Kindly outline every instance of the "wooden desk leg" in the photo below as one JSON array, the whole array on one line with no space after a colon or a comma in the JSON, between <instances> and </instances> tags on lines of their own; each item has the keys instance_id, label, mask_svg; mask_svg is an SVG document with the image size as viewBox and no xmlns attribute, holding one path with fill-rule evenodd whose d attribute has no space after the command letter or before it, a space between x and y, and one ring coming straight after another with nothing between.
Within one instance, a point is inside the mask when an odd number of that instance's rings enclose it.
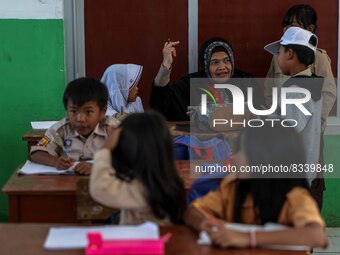
<instances>
[{"instance_id":1,"label":"wooden desk leg","mask_svg":"<svg viewBox=\"0 0 340 255\"><path fill-rule=\"evenodd\" d=\"M20 222L19 215L20 210L19 205L19 196L14 195L10 195L9 198L9 221L12 222Z\"/></svg>"}]
</instances>

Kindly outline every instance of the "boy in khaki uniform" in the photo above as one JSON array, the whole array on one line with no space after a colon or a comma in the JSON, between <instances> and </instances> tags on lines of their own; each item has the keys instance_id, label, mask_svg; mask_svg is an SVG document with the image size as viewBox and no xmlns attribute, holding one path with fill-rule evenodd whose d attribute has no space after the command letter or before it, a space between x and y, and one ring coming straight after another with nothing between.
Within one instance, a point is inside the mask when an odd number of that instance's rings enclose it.
<instances>
[{"instance_id":1,"label":"boy in khaki uniform","mask_svg":"<svg viewBox=\"0 0 340 255\"><path fill-rule=\"evenodd\" d=\"M325 50L317 48L315 55L315 61L310 67L311 72L316 75L322 77L326 77L323 85L322 92L323 99L321 120L322 122L322 133L325 131L327 118L333 106L336 99L336 89L335 80L332 72L331 65L331 61ZM272 103L272 88L275 87L281 88L282 84L287 81L290 77L282 74L282 72L278 65L277 60L277 56L273 56L270 67L267 73L267 78L271 78L265 82L265 91L264 89L266 104L269 108Z\"/></svg>"},{"instance_id":2,"label":"boy in khaki uniform","mask_svg":"<svg viewBox=\"0 0 340 255\"><path fill-rule=\"evenodd\" d=\"M322 104L322 127L321 129L323 134L325 130L327 118L333 106L336 99L336 86L334 76L331 67L331 61L326 51L318 48L315 53L315 62L309 66L312 73L325 79L322 90L323 103ZM282 25L285 32L290 27L294 26L303 28L313 33L315 33L317 26L317 14L314 8L309 5L293 5L286 13L283 19ZM278 65L277 60L277 56L274 56L267 74L267 80L264 86L264 93L267 106L270 107L272 103L272 88L275 87L281 88L282 84L289 79L289 76L283 75L281 70Z\"/></svg>"},{"instance_id":3,"label":"boy in khaki uniform","mask_svg":"<svg viewBox=\"0 0 340 255\"><path fill-rule=\"evenodd\" d=\"M89 174L92 164L85 161L92 160L95 152L102 147L108 135L108 127L116 127L120 122L116 119L105 115L108 98L108 94L106 86L100 82L92 78L80 78L69 83L64 93L63 102L67 113L67 117L61 120L47 130L44 137L40 140L36 146L32 146L31 151L31 158L32 162L53 166L60 170L69 168L73 166L75 171L80 174Z\"/></svg>"},{"instance_id":4,"label":"boy in khaki uniform","mask_svg":"<svg viewBox=\"0 0 340 255\"><path fill-rule=\"evenodd\" d=\"M324 146L323 136L327 122L327 118L336 100L337 90L333 73L331 67L331 61L326 51L318 48L315 53L315 62L309 66L311 72L317 76L324 77L324 81L321 93L322 93L321 131L320 142L320 152L319 163L324 164L323 148ZM284 31L290 27L294 26L303 28L313 33L315 33L317 26L317 14L314 8L309 5L299 4L291 7L286 13L283 19L282 24ZM266 104L269 108L272 104L272 88L275 87L280 88L290 77L283 74L277 62L277 56L273 56L270 67L267 73L267 78L264 85L264 93ZM311 191L318 204L320 210L322 209L323 199L323 193L326 188L322 173L318 173L317 178L312 182Z\"/></svg>"}]
</instances>

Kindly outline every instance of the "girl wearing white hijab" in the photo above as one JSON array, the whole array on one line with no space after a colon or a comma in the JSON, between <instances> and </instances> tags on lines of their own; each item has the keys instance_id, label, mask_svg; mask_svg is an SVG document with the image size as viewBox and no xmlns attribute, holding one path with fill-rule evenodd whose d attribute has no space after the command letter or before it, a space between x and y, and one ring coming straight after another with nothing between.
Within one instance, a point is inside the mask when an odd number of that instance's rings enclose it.
<instances>
[{"instance_id":1,"label":"girl wearing white hijab","mask_svg":"<svg viewBox=\"0 0 340 255\"><path fill-rule=\"evenodd\" d=\"M106 115L112 116L118 114L140 112L144 112L144 110L141 99L138 95L138 84L142 71L143 67L139 65L133 64L115 64L108 67L105 71L101 79L102 82L107 86L109 94L109 100Z\"/></svg>"}]
</instances>

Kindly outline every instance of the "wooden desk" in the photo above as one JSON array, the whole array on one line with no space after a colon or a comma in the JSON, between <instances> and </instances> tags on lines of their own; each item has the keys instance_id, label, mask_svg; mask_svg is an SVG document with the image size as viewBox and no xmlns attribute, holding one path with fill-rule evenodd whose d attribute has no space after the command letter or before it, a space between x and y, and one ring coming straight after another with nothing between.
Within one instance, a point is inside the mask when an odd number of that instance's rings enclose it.
<instances>
[{"instance_id":1,"label":"wooden desk","mask_svg":"<svg viewBox=\"0 0 340 255\"><path fill-rule=\"evenodd\" d=\"M78 216L82 214L77 211L77 184L79 179L84 178L80 176L58 175L18 175L15 171L5 185L1 191L5 194L9 196L9 218L10 222L34 222L57 223L76 223L83 222L83 218ZM186 189L190 188L192 183L195 179L190 177L189 167L189 161L177 161L176 166L182 179L183 179Z\"/></svg>"},{"instance_id":2,"label":"wooden desk","mask_svg":"<svg viewBox=\"0 0 340 255\"><path fill-rule=\"evenodd\" d=\"M78 223L76 215L76 187L79 176L53 176L35 175L21 176L14 172L1 191L9 196L9 218L10 222L40 222L63 223Z\"/></svg>"},{"instance_id":3,"label":"wooden desk","mask_svg":"<svg viewBox=\"0 0 340 255\"><path fill-rule=\"evenodd\" d=\"M51 254L70 255L84 255L84 249L72 250L61 250L55 251L45 250L43 247L49 228L62 225L40 224L0 224L0 254L5 255L21 254L30 255L47 255ZM170 232L172 233L172 237L166 245L166 255L196 255L200 254L219 255L270 255L305 255L308 253L301 251L284 251L274 250L252 249L230 249L226 250L209 246L201 246L196 244L197 234L187 227L183 226L175 226L171 227L161 227L161 235Z\"/></svg>"}]
</instances>

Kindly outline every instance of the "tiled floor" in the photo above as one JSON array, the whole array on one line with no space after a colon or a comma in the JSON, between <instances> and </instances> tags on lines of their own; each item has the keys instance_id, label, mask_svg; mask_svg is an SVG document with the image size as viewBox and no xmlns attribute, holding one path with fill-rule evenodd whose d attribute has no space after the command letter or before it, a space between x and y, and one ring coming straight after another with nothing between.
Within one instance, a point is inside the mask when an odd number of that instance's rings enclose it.
<instances>
[{"instance_id":1,"label":"tiled floor","mask_svg":"<svg viewBox=\"0 0 340 255\"><path fill-rule=\"evenodd\" d=\"M336 254L340 255L340 228L326 228L326 231L328 238L329 245L327 249L325 250L319 249L315 249L313 253L313 255L323 255L321 254L330 255L336 255Z\"/></svg>"}]
</instances>

